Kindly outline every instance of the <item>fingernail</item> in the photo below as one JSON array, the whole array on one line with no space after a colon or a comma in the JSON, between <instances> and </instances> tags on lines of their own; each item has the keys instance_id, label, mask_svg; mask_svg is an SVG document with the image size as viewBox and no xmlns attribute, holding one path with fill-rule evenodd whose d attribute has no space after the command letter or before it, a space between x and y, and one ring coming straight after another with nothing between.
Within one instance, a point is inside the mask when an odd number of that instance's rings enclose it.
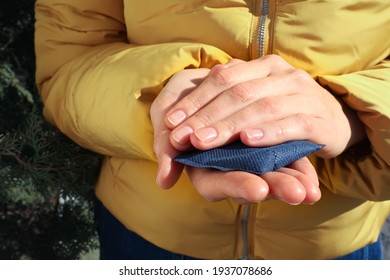
<instances>
[{"instance_id":1,"label":"fingernail","mask_svg":"<svg viewBox=\"0 0 390 280\"><path fill-rule=\"evenodd\" d=\"M168 188L168 187L164 181L164 179L165 179L167 175L162 173L162 171L159 171L156 177L156 184L160 187L164 189Z\"/></svg>"},{"instance_id":2,"label":"fingernail","mask_svg":"<svg viewBox=\"0 0 390 280\"><path fill-rule=\"evenodd\" d=\"M194 133L197 138L202 142L204 143L208 143L215 139L216 138L218 134L215 128L209 127L205 128L203 128L198 130Z\"/></svg>"},{"instance_id":3,"label":"fingernail","mask_svg":"<svg viewBox=\"0 0 390 280\"><path fill-rule=\"evenodd\" d=\"M188 126L184 126L173 132L171 136L177 143L184 144L188 143L190 136L193 131L193 129L192 128Z\"/></svg>"},{"instance_id":4,"label":"fingernail","mask_svg":"<svg viewBox=\"0 0 390 280\"><path fill-rule=\"evenodd\" d=\"M167 117L168 122L172 124L173 126L177 126L179 124L186 118L186 114L181 110L176 110Z\"/></svg>"},{"instance_id":5,"label":"fingernail","mask_svg":"<svg viewBox=\"0 0 390 280\"><path fill-rule=\"evenodd\" d=\"M156 177L156 184L159 186L163 185L162 184L162 177L161 179L162 176L159 170Z\"/></svg>"},{"instance_id":6,"label":"fingernail","mask_svg":"<svg viewBox=\"0 0 390 280\"><path fill-rule=\"evenodd\" d=\"M302 203L296 202L298 203L287 203L292 206L297 206L301 204Z\"/></svg>"},{"instance_id":7,"label":"fingernail","mask_svg":"<svg viewBox=\"0 0 390 280\"><path fill-rule=\"evenodd\" d=\"M264 137L264 132L260 129L248 129L247 131L246 129L246 134L249 140L252 141L257 141Z\"/></svg>"},{"instance_id":8,"label":"fingernail","mask_svg":"<svg viewBox=\"0 0 390 280\"><path fill-rule=\"evenodd\" d=\"M158 166L156 178L156 184L160 186L161 186L162 182L161 165L159 162Z\"/></svg>"}]
</instances>

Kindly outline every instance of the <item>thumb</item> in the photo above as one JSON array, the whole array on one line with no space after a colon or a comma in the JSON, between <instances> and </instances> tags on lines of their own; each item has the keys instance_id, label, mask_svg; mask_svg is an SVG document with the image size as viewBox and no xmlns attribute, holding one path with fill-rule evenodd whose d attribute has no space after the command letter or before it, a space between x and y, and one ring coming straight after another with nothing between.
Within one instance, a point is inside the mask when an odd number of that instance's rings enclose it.
<instances>
[{"instance_id":1,"label":"thumb","mask_svg":"<svg viewBox=\"0 0 390 280\"><path fill-rule=\"evenodd\" d=\"M169 130L165 130L164 132L155 134L154 149L158 162L158 170L156 179L156 183L162 188L167 189L173 186L177 181L181 175L184 167L182 164L173 161L174 157L175 157L180 153L172 147L169 141Z\"/></svg>"},{"instance_id":2,"label":"thumb","mask_svg":"<svg viewBox=\"0 0 390 280\"><path fill-rule=\"evenodd\" d=\"M168 189L170 188L177 182L181 175L184 167L182 164L173 161L173 157L166 154L165 154L160 157L159 161L158 174L157 172L156 182L161 188Z\"/></svg>"}]
</instances>

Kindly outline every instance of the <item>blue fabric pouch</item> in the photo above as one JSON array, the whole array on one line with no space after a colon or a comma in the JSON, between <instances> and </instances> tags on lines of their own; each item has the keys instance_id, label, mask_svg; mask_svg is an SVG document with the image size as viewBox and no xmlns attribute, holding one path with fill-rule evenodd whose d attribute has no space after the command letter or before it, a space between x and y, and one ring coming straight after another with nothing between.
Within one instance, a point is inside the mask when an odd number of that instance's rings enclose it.
<instances>
[{"instance_id":1,"label":"blue fabric pouch","mask_svg":"<svg viewBox=\"0 0 390 280\"><path fill-rule=\"evenodd\" d=\"M262 174L267 172L274 171L291 163L297 160L321 149L324 145L317 144L303 140L295 140L276 145L267 147L250 147L246 146L240 141L234 142L230 144L212 149L203 151L197 150L184 153L174 158L174 161L190 166L201 168L212 168L224 171L229 171L238 170L250 172L256 174Z\"/></svg>"}]
</instances>

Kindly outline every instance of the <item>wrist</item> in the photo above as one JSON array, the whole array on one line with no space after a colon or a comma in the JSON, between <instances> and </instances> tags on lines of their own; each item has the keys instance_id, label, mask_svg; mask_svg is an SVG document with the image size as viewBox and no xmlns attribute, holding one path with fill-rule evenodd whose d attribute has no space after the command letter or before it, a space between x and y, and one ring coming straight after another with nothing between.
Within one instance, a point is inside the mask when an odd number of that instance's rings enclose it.
<instances>
[{"instance_id":1,"label":"wrist","mask_svg":"<svg viewBox=\"0 0 390 280\"><path fill-rule=\"evenodd\" d=\"M338 99L342 107L344 113L348 121L350 129L350 138L346 146L346 150L347 149L352 146L364 141L367 140L367 136L364 123L362 122L358 116L357 112L351 108L347 105L342 100Z\"/></svg>"}]
</instances>

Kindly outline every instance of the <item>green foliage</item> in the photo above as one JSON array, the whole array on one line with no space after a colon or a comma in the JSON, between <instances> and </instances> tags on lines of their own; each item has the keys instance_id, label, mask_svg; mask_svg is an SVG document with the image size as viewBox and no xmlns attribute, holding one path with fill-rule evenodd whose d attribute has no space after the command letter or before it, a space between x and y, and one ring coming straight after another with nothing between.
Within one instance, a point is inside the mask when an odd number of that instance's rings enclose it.
<instances>
[{"instance_id":1,"label":"green foliage","mask_svg":"<svg viewBox=\"0 0 390 280\"><path fill-rule=\"evenodd\" d=\"M34 33L34 19L33 6L35 1L29 0L20 0L16 1L6 0L2 0L0 12L0 132L7 131L15 128L23 117L27 115L32 106L34 95L36 98L34 83L34 74L35 68L33 39Z\"/></svg>"},{"instance_id":2,"label":"green foliage","mask_svg":"<svg viewBox=\"0 0 390 280\"><path fill-rule=\"evenodd\" d=\"M33 12L34 0L2 0L0 12L0 259L78 259L82 253L97 247L97 242L92 211L94 198L93 188L100 166L100 156L79 147L43 120L41 113L42 108L34 83L35 60L34 56L33 37L34 16Z\"/></svg>"}]
</instances>

